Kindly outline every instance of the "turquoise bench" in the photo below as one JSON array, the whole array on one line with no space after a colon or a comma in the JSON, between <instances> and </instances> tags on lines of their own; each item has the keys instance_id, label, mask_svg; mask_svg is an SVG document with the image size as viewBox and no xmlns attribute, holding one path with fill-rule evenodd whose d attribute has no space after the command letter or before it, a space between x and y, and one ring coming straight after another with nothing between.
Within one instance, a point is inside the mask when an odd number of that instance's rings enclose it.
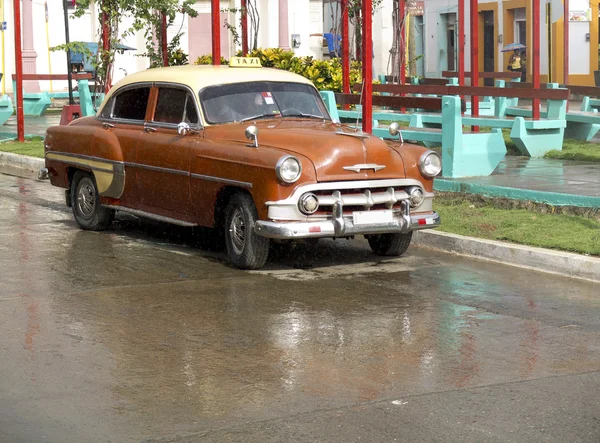
<instances>
[{"instance_id":1,"label":"turquoise bench","mask_svg":"<svg viewBox=\"0 0 600 443\"><path fill-rule=\"evenodd\" d=\"M14 108L10 97L5 94L0 97L0 125L3 125L10 117L14 112Z\"/></svg>"},{"instance_id":2,"label":"turquoise bench","mask_svg":"<svg viewBox=\"0 0 600 443\"><path fill-rule=\"evenodd\" d=\"M51 104L51 100L50 96L48 92L30 93L23 93L23 105L24 115L35 116L41 116L49 108ZM13 91L17 92L16 82L17 81L13 80Z\"/></svg>"},{"instance_id":3,"label":"turquoise bench","mask_svg":"<svg viewBox=\"0 0 600 443\"><path fill-rule=\"evenodd\" d=\"M30 115L41 116L50 107L52 98L69 99L69 93L65 91L55 92L23 93L23 99L24 115ZM82 109L82 116L85 111L85 115L96 115L93 109L91 95L89 92L89 85L88 81L94 77L89 73L73 73L70 78L77 81L78 85L78 91L73 91L73 97L79 97L85 110ZM23 74L23 81L68 81L69 77L67 74ZM17 91L16 82L16 76L13 74L13 91ZM80 96L80 91L87 91L83 100Z\"/></svg>"},{"instance_id":4,"label":"turquoise bench","mask_svg":"<svg viewBox=\"0 0 600 443\"><path fill-rule=\"evenodd\" d=\"M600 115L597 109L590 105L591 98L586 96L583 100L580 111L569 110L565 115L566 125L563 137L586 141L590 141L600 130ZM506 115L511 116L531 117L532 113L531 107L519 106L517 102L516 106L506 106ZM546 110L540 110L540 116L543 118L548 118L548 109L551 104L546 102Z\"/></svg>"},{"instance_id":5,"label":"turquoise bench","mask_svg":"<svg viewBox=\"0 0 600 443\"><path fill-rule=\"evenodd\" d=\"M445 177L453 177L486 176L491 174L506 155L506 147L500 130L494 130L488 133L464 132L463 128L464 122L461 116L461 99L457 96L444 96L440 98L421 97L423 105L438 100L441 108L441 128L425 128L419 118L419 114L410 115L409 127L400 127L400 134L403 140L421 141L427 145L441 145L442 151L442 172ZM320 91L333 120L339 122L340 118L335 94L329 91ZM373 134L384 139L398 140L399 136L393 137L389 131L389 126L374 126ZM398 99L398 103L409 97L385 97L389 99ZM343 96L359 99L357 95L339 94L338 97ZM390 115L386 113L385 120L393 120ZM420 99L416 97L412 97L413 102Z\"/></svg>"},{"instance_id":6,"label":"turquoise bench","mask_svg":"<svg viewBox=\"0 0 600 443\"><path fill-rule=\"evenodd\" d=\"M503 80L497 80L497 88L490 87L432 86L410 86L400 87L396 85L373 85L373 92L385 92L398 94L403 92L414 93L418 91L425 92L433 92L439 94L453 94L455 89L458 94L471 95L480 94L484 96L494 97L494 116L477 116L463 115L463 125L477 126L511 130L510 136L521 153L532 157L540 157L550 150L561 150L564 137L566 106L567 90L553 90L536 91L521 89L513 89L505 92L500 89L506 84ZM543 98L554 98L551 102L551 112L545 119L535 120L528 118L518 118L506 116L506 109L514 99L506 95L520 96L524 98L538 97ZM442 119L440 113L422 113L419 117L419 124L425 127L440 128ZM378 114L377 117L381 120L387 119ZM388 116L388 121L392 118Z\"/></svg>"}]
</instances>

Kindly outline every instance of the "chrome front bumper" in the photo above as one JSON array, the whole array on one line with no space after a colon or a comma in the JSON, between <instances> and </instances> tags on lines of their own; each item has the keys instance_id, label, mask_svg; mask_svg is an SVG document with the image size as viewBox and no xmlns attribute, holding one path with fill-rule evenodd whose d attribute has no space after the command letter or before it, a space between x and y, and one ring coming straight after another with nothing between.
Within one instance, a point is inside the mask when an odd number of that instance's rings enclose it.
<instances>
[{"instance_id":1,"label":"chrome front bumper","mask_svg":"<svg viewBox=\"0 0 600 443\"><path fill-rule=\"evenodd\" d=\"M255 232L264 237L276 239L326 238L337 237L347 237L357 235L393 233L407 233L417 230L436 228L440 225L440 216L435 212L420 215L404 215L399 212L394 214L392 222L382 224L362 225L354 225L352 216L335 215L332 219L317 221L295 221L287 222L257 221L255 225Z\"/></svg>"}]
</instances>

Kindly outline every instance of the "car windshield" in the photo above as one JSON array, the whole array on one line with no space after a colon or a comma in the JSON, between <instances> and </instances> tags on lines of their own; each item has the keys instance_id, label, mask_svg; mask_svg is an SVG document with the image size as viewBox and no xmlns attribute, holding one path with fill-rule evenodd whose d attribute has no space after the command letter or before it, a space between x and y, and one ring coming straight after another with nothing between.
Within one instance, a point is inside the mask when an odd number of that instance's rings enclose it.
<instances>
[{"instance_id":1,"label":"car windshield","mask_svg":"<svg viewBox=\"0 0 600 443\"><path fill-rule=\"evenodd\" d=\"M207 87L200 92L200 100L207 123L214 124L234 122L263 118L282 117L300 117L318 119L330 119L320 97L314 88L310 85L299 83L271 82L247 82Z\"/></svg>"}]
</instances>

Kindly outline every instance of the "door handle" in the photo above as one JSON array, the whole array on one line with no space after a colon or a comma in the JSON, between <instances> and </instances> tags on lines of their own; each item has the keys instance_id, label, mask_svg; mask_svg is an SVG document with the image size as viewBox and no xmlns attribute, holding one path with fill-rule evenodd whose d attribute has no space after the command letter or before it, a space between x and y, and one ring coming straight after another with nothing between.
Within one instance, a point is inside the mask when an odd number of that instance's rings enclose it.
<instances>
[{"instance_id":1,"label":"door handle","mask_svg":"<svg viewBox=\"0 0 600 443\"><path fill-rule=\"evenodd\" d=\"M150 127L144 127L144 132L150 133L155 132L156 132L156 128Z\"/></svg>"},{"instance_id":2,"label":"door handle","mask_svg":"<svg viewBox=\"0 0 600 443\"><path fill-rule=\"evenodd\" d=\"M103 127L106 129L113 129L115 126L112 124L105 122L103 122Z\"/></svg>"}]
</instances>

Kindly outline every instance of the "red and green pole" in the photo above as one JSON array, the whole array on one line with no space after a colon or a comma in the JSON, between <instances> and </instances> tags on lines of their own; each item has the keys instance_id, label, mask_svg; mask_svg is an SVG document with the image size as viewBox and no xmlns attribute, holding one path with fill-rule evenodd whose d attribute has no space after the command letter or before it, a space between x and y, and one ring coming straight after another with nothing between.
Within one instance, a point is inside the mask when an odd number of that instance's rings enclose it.
<instances>
[{"instance_id":1,"label":"red and green pole","mask_svg":"<svg viewBox=\"0 0 600 443\"><path fill-rule=\"evenodd\" d=\"M363 28L362 41L362 66L363 90L361 102L362 104L362 126L363 132L370 133L372 132L372 61L373 52L372 31L372 0L363 0L362 5Z\"/></svg>"},{"instance_id":2,"label":"red and green pole","mask_svg":"<svg viewBox=\"0 0 600 443\"><path fill-rule=\"evenodd\" d=\"M17 111L17 129L18 141L24 142L24 119L23 96L23 71L21 34L21 9L20 0L13 0L15 29L15 55L16 77L16 91L15 91Z\"/></svg>"},{"instance_id":3,"label":"red and green pole","mask_svg":"<svg viewBox=\"0 0 600 443\"><path fill-rule=\"evenodd\" d=\"M221 48L220 47L220 0L211 0L212 36L212 55L213 65L220 65Z\"/></svg>"}]
</instances>

